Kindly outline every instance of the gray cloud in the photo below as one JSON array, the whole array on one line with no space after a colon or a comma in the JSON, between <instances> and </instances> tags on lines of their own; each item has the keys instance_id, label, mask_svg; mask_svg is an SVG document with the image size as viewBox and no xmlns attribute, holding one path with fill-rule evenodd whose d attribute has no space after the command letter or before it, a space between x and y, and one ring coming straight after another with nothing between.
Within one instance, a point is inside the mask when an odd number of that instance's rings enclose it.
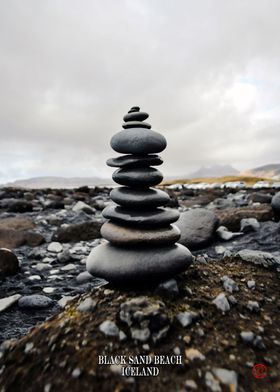
<instances>
[{"instance_id":1,"label":"gray cloud","mask_svg":"<svg viewBox=\"0 0 280 392\"><path fill-rule=\"evenodd\" d=\"M168 138L168 149L162 154L165 160L163 170L165 174L183 174L202 164L230 163L241 169L259 164L278 161L279 133L280 129L279 22L280 4L278 0L254 0L227 2L223 0L174 1L160 0L86 0L79 2L72 0L40 2L33 0L21 1L12 0L0 4L0 135L1 141L0 152L1 182L10 179L40 175L88 176L98 174L107 175L112 171L105 167L105 159L115 154L109 147L110 137L121 128L122 117L132 105L138 105L150 113L150 120L154 129L162 132Z\"/></svg>"}]
</instances>

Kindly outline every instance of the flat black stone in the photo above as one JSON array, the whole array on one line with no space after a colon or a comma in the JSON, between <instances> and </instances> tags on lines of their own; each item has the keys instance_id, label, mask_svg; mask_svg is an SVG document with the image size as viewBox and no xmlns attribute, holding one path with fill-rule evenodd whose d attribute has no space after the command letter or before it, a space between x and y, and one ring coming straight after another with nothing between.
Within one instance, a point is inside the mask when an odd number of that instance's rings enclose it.
<instances>
[{"instance_id":1,"label":"flat black stone","mask_svg":"<svg viewBox=\"0 0 280 392\"><path fill-rule=\"evenodd\" d=\"M103 238L114 244L122 246L131 246L138 245L142 244L148 246L173 244L179 240L180 236L180 230L176 226L172 225L162 228L154 228L152 229L127 227L123 225L117 224L111 221L106 221L103 225L101 229L101 234Z\"/></svg>"},{"instance_id":2,"label":"flat black stone","mask_svg":"<svg viewBox=\"0 0 280 392\"><path fill-rule=\"evenodd\" d=\"M116 151L120 153L129 154L141 154L158 153L162 151L166 148L167 143L165 137L157 132L148 129L142 128L132 128L128 130L123 130L112 137L111 142L111 147Z\"/></svg>"},{"instance_id":3,"label":"flat black stone","mask_svg":"<svg viewBox=\"0 0 280 392\"><path fill-rule=\"evenodd\" d=\"M107 165L111 167L139 167L156 166L160 165L164 162L163 161L158 155L126 155L115 158L111 158L106 161Z\"/></svg>"},{"instance_id":4,"label":"flat black stone","mask_svg":"<svg viewBox=\"0 0 280 392\"><path fill-rule=\"evenodd\" d=\"M150 129L151 127L151 125L149 123L137 121L131 121L129 122L123 123L122 126L124 129L137 128L137 127L140 128L145 128Z\"/></svg>"},{"instance_id":5,"label":"flat black stone","mask_svg":"<svg viewBox=\"0 0 280 392\"><path fill-rule=\"evenodd\" d=\"M115 171L112 176L113 180L118 184L132 187L147 187L154 186L160 183L163 178L163 174L158 170L154 168L148 167L142 168L122 168Z\"/></svg>"},{"instance_id":6,"label":"flat black stone","mask_svg":"<svg viewBox=\"0 0 280 392\"><path fill-rule=\"evenodd\" d=\"M172 223L178 220L180 213L176 210L170 209L156 208L153 210L142 211L130 209L124 207L111 204L102 211L102 215L107 219L111 219L113 221L122 223L136 227L163 227Z\"/></svg>"},{"instance_id":7,"label":"flat black stone","mask_svg":"<svg viewBox=\"0 0 280 392\"><path fill-rule=\"evenodd\" d=\"M168 203L170 199L169 195L165 192L161 190L149 188L150 189L134 189L126 187L119 187L113 189L110 194L110 198L116 203L126 207L134 209L134 208L141 209L149 209L157 207L162 206Z\"/></svg>"},{"instance_id":8,"label":"flat black stone","mask_svg":"<svg viewBox=\"0 0 280 392\"><path fill-rule=\"evenodd\" d=\"M86 265L88 272L94 276L105 279L110 282L124 284L134 282L142 286L158 281L169 279L174 275L184 271L189 267L192 262L192 256L189 250L180 244L176 244L162 247L135 246L134 248L127 248L113 245L109 243L105 243L94 248L88 257Z\"/></svg>"},{"instance_id":9,"label":"flat black stone","mask_svg":"<svg viewBox=\"0 0 280 392\"><path fill-rule=\"evenodd\" d=\"M149 116L148 113L144 112L133 112L126 114L123 118L123 119L125 122L132 121L142 121L146 120Z\"/></svg>"}]
</instances>

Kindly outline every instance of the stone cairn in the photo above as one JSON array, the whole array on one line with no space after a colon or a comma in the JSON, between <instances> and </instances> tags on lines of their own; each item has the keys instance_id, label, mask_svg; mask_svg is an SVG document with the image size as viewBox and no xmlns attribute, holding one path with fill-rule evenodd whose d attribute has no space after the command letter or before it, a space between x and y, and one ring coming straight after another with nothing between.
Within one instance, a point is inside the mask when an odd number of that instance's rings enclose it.
<instances>
[{"instance_id":1,"label":"stone cairn","mask_svg":"<svg viewBox=\"0 0 280 392\"><path fill-rule=\"evenodd\" d=\"M87 269L94 276L103 278L112 283L138 283L142 285L165 280L180 272L186 270L193 260L189 249L175 242L180 238L180 230L175 226L171 224L179 218L179 211L160 207L169 202L170 198L168 194L159 189L151 188L161 182L163 178L162 172L150 166L157 166L163 163L161 158L157 154L166 148L166 139L160 134L150 129L151 125L144 121L150 116L146 112L141 112L139 107L132 107L124 117L123 130L112 137L111 146L117 153L128 154L107 160L107 166L120 168L114 172L112 177L114 181L123 186L112 189L110 196L113 202L103 210L103 216L108 219L101 229L101 234L107 241L93 249L87 260Z\"/></svg>"}]
</instances>

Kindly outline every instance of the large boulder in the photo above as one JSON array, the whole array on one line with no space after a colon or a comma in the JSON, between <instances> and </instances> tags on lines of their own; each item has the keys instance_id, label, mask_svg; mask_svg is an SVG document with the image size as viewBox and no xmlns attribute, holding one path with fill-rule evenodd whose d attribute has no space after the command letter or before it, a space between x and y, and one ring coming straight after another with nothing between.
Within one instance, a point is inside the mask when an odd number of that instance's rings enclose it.
<instances>
[{"instance_id":1,"label":"large boulder","mask_svg":"<svg viewBox=\"0 0 280 392\"><path fill-rule=\"evenodd\" d=\"M271 253L258 250L247 249L243 249L236 253L234 257L241 259L242 261L258 265L261 265L267 268L271 268L280 269L280 257Z\"/></svg>"},{"instance_id":2,"label":"large boulder","mask_svg":"<svg viewBox=\"0 0 280 392\"><path fill-rule=\"evenodd\" d=\"M250 206L235 208L228 208L221 210L217 210L215 211L217 215L222 226L226 226L229 230L234 231L239 231L240 227L240 223L242 219L247 218L254 218L260 221L265 221L272 220L274 215L273 216L273 211L270 205L266 204L262 204L258 205Z\"/></svg>"},{"instance_id":3,"label":"large boulder","mask_svg":"<svg viewBox=\"0 0 280 392\"><path fill-rule=\"evenodd\" d=\"M19 262L15 254L10 251L9 249L1 248L0 251L0 276L3 276L16 274L19 268Z\"/></svg>"},{"instance_id":4,"label":"large boulder","mask_svg":"<svg viewBox=\"0 0 280 392\"><path fill-rule=\"evenodd\" d=\"M271 194L262 192L255 192L251 194L251 199L253 202L264 203L271 203L272 198Z\"/></svg>"},{"instance_id":5,"label":"large boulder","mask_svg":"<svg viewBox=\"0 0 280 392\"><path fill-rule=\"evenodd\" d=\"M181 230L181 236L178 242L182 244L192 250L201 249L210 243L214 236L215 231L218 225L218 220L216 216L213 212L206 209L199 208L197 209L193 209L182 213L179 219L176 223L176 226Z\"/></svg>"},{"instance_id":6,"label":"large boulder","mask_svg":"<svg viewBox=\"0 0 280 392\"><path fill-rule=\"evenodd\" d=\"M7 212L23 213L28 212L32 212L33 210L33 204L30 202L23 200L15 200L11 202L10 202L7 209L9 211Z\"/></svg>"},{"instance_id":7,"label":"large boulder","mask_svg":"<svg viewBox=\"0 0 280 392\"><path fill-rule=\"evenodd\" d=\"M54 234L52 238L53 241L63 242L64 243L73 242L86 241L98 238L100 237L100 230L103 222L95 220L96 221L91 221L85 222L78 224L71 224L67 226L59 228Z\"/></svg>"},{"instance_id":8,"label":"large boulder","mask_svg":"<svg viewBox=\"0 0 280 392\"><path fill-rule=\"evenodd\" d=\"M33 246L37 246L41 244L45 241L44 237L39 233L30 230L36 226L31 219L18 217L14 217L12 218L6 218L0 220L0 246L5 248L12 249L19 247L23 245Z\"/></svg>"}]
</instances>

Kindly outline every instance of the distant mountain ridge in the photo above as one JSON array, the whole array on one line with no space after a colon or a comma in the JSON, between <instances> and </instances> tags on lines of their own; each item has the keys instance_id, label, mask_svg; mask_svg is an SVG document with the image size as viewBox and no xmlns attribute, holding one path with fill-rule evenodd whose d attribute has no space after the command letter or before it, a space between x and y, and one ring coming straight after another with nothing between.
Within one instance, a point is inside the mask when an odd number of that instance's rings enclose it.
<instances>
[{"instance_id":1,"label":"distant mountain ridge","mask_svg":"<svg viewBox=\"0 0 280 392\"><path fill-rule=\"evenodd\" d=\"M274 179L280 179L280 163L278 164L269 164L260 166L256 168L251 169L247 171L245 171L241 174L247 175L251 175L252 176L269 178Z\"/></svg>"},{"instance_id":2,"label":"distant mountain ridge","mask_svg":"<svg viewBox=\"0 0 280 392\"><path fill-rule=\"evenodd\" d=\"M0 185L0 187L14 187L34 189L47 188L77 188L86 185L90 187L99 186L109 186L116 185L111 178L89 177L73 177L71 178L50 176L42 177L37 177L19 180ZM216 165L203 167L185 176L174 176L170 177L166 176L165 180L183 178L187 179L219 177L234 176L246 176L267 178L280 180L280 163L278 164L269 164L257 167L244 172L240 172L230 165Z\"/></svg>"},{"instance_id":3,"label":"distant mountain ridge","mask_svg":"<svg viewBox=\"0 0 280 392\"><path fill-rule=\"evenodd\" d=\"M186 177L190 179L193 178L198 178L219 177L235 175L239 175L239 171L230 165L213 165L211 166L203 166L197 170L193 172L188 174Z\"/></svg>"},{"instance_id":4,"label":"distant mountain ridge","mask_svg":"<svg viewBox=\"0 0 280 392\"><path fill-rule=\"evenodd\" d=\"M26 179L18 180L5 184L4 186L10 187L31 188L35 189L46 188L75 188L87 185L88 186L108 185L112 185L113 183L112 179L107 179L96 177L71 177L73 178L59 177L48 176L44 177L37 177Z\"/></svg>"}]
</instances>

